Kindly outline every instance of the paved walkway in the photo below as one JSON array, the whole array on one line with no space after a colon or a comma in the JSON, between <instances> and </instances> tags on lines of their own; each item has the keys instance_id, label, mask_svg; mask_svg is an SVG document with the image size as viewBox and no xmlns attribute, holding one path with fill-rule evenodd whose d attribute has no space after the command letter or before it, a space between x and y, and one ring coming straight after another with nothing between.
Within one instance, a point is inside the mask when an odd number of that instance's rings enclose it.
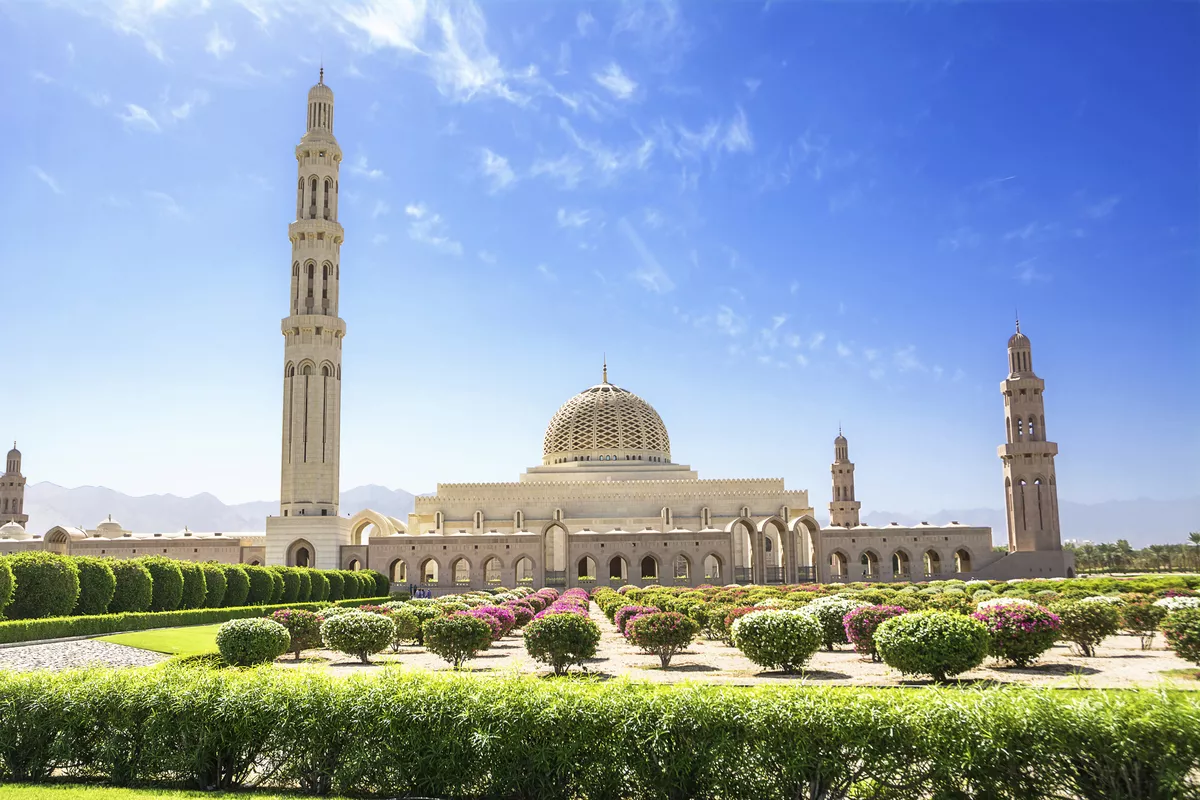
<instances>
[{"instance_id":1,"label":"paved walkway","mask_svg":"<svg viewBox=\"0 0 1200 800\"><path fill-rule=\"evenodd\" d=\"M167 657L162 654L117 644L95 640L78 640L46 644L33 644L16 647L0 649L0 668L21 671L41 669L60 670L96 665L115 667L149 666L160 662Z\"/></svg>"}]
</instances>

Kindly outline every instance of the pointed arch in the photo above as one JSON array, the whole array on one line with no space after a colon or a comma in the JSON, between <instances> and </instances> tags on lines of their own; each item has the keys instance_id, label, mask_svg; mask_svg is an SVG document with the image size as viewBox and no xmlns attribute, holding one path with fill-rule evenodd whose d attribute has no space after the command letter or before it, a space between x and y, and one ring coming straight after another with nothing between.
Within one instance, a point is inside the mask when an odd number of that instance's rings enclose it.
<instances>
[{"instance_id":1,"label":"pointed arch","mask_svg":"<svg viewBox=\"0 0 1200 800\"><path fill-rule=\"evenodd\" d=\"M364 533L372 526L374 526L374 536L388 536L395 535L401 532L403 528L402 524L398 527L393 520L371 509L363 509L351 517L350 524L351 538L349 542L353 545L359 545L368 544L371 537L364 537Z\"/></svg>"},{"instance_id":2,"label":"pointed arch","mask_svg":"<svg viewBox=\"0 0 1200 800\"><path fill-rule=\"evenodd\" d=\"M306 539L301 538L293 541L287 548L285 562L287 566L296 567L313 567L316 563L314 546Z\"/></svg>"}]
</instances>

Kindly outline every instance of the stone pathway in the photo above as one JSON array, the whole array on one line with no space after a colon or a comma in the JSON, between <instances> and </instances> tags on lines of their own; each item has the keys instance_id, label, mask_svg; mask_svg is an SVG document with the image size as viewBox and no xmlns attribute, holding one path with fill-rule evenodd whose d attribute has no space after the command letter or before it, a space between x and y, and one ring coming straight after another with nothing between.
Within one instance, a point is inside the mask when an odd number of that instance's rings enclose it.
<instances>
[{"instance_id":1,"label":"stone pathway","mask_svg":"<svg viewBox=\"0 0 1200 800\"><path fill-rule=\"evenodd\" d=\"M99 640L79 640L46 644L34 644L0 649L0 669L23 671L41 669L60 670L93 666L126 667L147 666L159 663L167 657L162 654Z\"/></svg>"}]
</instances>

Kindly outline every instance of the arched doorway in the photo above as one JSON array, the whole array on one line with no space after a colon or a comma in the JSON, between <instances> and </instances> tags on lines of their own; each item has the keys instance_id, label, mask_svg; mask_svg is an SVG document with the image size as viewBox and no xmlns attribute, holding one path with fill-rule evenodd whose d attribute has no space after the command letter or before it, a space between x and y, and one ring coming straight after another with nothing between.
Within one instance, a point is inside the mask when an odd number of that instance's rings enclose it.
<instances>
[{"instance_id":1,"label":"arched doorway","mask_svg":"<svg viewBox=\"0 0 1200 800\"><path fill-rule=\"evenodd\" d=\"M835 551L830 554L830 570L832 580L839 581L846 581L848 577L848 560L845 554L839 551Z\"/></svg>"},{"instance_id":2,"label":"arched doorway","mask_svg":"<svg viewBox=\"0 0 1200 800\"><path fill-rule=\"evenodd\" d=\"M561 524L553 523L544 530L544 549L543 554L545 569L545 581L547 586L558 586L565 585L567 574L567 531Z\"/></svg>"},{"instance_id":3,"label":"arched doorway","mask_svg":"<svg viewBox=\"0 0 1200 800\"><path fill-rule=\"evenodd\" d=\"M404 583L408 581L407 572L407 564L401 559L396 559L391 564L389 570L389 576L392 583Z\"/></svg>"},{"instance_id":4,"label":"arched doorway","mask_svg":"<svg viewBox=\"0 0 1200 800\"><path fill-rule=\"evenodd\" d=\"M925 577L930 577L939 576L942 570L940 554L936 551L931 549L925 552L923 556L923 562Z\"/></svg>"},{"instance_id":5,"label":"arched doorway","mask_svg":"<svg viewBox=\"0 0 1200 800\"><path fill-rule=\"evenodd\" d=\"M582 582L595 582L597 575L597 566L595 560L589 556L583 556L577 563L577 579Z\"/></svg>"},{"instance_id":6,"label":"arched doorway","mask_svg":"<svg viewBox=\"0 0 1200 800\"><path fill-rule=\"evenodd\" d=\"M288 548L286 556L286 561L287 565L297 567L311 567L315 562L315 549L306 539L297 539Z\"/></svg>"},{"instance_id":7,"label":"arched doorway","mask_svg":"<svg viewBox=\"0 0 1200 800\"><path fill-rule=\"evenodd\" d=\"M450 564L454 583L458 585L470 584L471 574L471 570L470 565L466 558L460 557Z\"/></svg>"},{"instance_id":8,"label":"arched doorway","mask_svg":"<svg viewBox=\"0 0 1200 800\"><path fill-rule=\"evenodd\" d=\"M673 578L675 583L686 583L690 582L691 563L685 554L678 554L673 561Z\"/></svg>"},{"instance_id":9,"label":"arched doorway","mask_svg":"<svg viewBox=\"0 0 1200 800\"><path fill-rule=\"evenodd\" d=\"M499 585L502 581L502 566L500 560L495 557L489 557L484 565L484 574L485 582L490 585Z\"/></svg>"},{"instance_id":10,"label":"arched doorway","mask_svg":"<svg viewBox=\"0 0 1200 800\"><path fill-rule=\"evenodd\" d=\"M897 550L892 554L891 565L893 578L903 580L907 580L911 577L910 572L910 560L908 554L901 550Z\"/></svg>"},{"instance_id":11,"label":"arched doorway","mask_svg":"<svg viewBox=\"0 0 1200 800\"><path fill-rule=\"evenodd\" d=\"M971 556L969 552L965 549L957 549L954 555L955 561L955 573L969 573L972 571Z\"/></svg>"},{"instance_id":12,"label":"arched doorway","mask_svg":"<svg viewBox=\"0 0 1200 800\"><path fill-rule=\"evenodd\" d=\"M611 558L609 562L609 577L610 583L620 584L624 584L628 582L628 565L626 561L623 557L618 555Z\"/></svg>"},{"instance_id":13,"label":"arched doorway","mask_svg":"<svg viewBox=\"0 0 1200 800\"><path fill-rule=\"evenodd\" d=\"M876 580L879 576L879 569L878 556L872 551L869 550L862 553L860 560L860 565L862 572L862 578L869 580Z\"/></svg>"},{"instance_id":14,"label":"arched doorway","mask_svg":"<svg viewBox=\"0 0 1200 800\"><path fill-rule=\"evenodd\" d=\"M779 517L772 517L762 523L764 565L760 577L763 582L769 584L781 584L787 581L786 573L790 547L786 539L788 532L786 525Z\"/></svg>"},{"instance_id":15,"label":"arched doorway","mask_svg":"<svg viewBox=\"0 0 1200 800\"><path fill-rule=\"evenodd\" d=\"M362 569L362 565L360 560L356 557L352 557L348 562L346 566L346 570L357 571Z\"/></svg>"},{"instance_id":16,"label":"arched doorway","mask_svg":"<svg viewBox=\"0 0 1200 800\"><path fill-rule=\"evenodd\" d=\"M641 560L640 569L642 582L657 582L659 573L657 560L652 556L648 555Z\"/></svg>"},{"instance_id":17,"label":"arched doorway","mask_svg":"<svg viewBox=\"0 0 1200 800\"><path fill-rule=\"evenodd\" d=\"M731 542L733 553L733 581L740 584L752 583L753 557L753 536L755 530L751 520L740 518L731 522L727 529L731 535Z\"/></svg>"},{"instance_id":18,"label":"arched doorway","mask_svg":"<svg viewBox=\"0 0 1200 800\"><path fill-rule=\"evenodd\" d=\"M720 558L714 554L709 554L703 559L704 575L705 581L716 585L720 585L722 581L722 564Z\"/></svg>"},{"instance_id":19,"label":"arched doorway","mask_svg":"<svg viewBox=\"0 0 1200 800\"><path fill-rule=\"evenodd\" d=\"M523 584L532 583L534 579L534 565L531 559L523 556L518 559L515 565L515 579L518 584Z\"/></svg>"},{"instance_id":20,"label":"arched doorway","mask_svg":"<svg viewBox=\"0 0 1200 800\"><path fill-rule=\"evenodd\" d=\"M431 585L435 585L439 583L439 566L435 559L428 558L422 562L420 572L420 579L423 584Z\"/></svg>"}]
</instances>

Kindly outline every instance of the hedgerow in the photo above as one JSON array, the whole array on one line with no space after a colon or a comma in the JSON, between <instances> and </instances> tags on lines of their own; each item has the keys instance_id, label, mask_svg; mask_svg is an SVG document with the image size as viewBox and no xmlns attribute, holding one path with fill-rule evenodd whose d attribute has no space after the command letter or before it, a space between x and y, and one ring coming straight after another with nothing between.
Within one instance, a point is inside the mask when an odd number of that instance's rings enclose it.
<instances>
[{"instance_id":1,"label":"hedgerow","mask_svg":"<svg viewBox=\"0 0 1200 800\"><path fill-rule=\"evenodd\" d=\"M124 559L108 559L115 578L115 591L108 607L108 615L145 612L149 610L153 597L153 579L150 572L140 560Z\"/></svg>"},{"instance_id":2,"label":"hedgerow","mask_svg":"<svg viewBox=\"0 0 1200 800\"><path fill-rule=\"evenodd\" d=\"M183 577L182 593L179 608L184 610L189 609L204 608L207 589L204 573L200 565L194 562L180 561L177 562Z\"/></svg>"},{"instance_id":3,"label":"hedgerow","mask_svg":"<svg viewBox=\"0 0 1200 800\"><path fill-rule=\"evenodd\" d=\"M454 674L396 673L347 677L281 670L217 670L177 665L167 669L0 674L0 781L42 782L85 765L87 777L100 783L233 790L250 786L315 794L460 798L520 797L526 800L719 797L728 800L886 796L890 800L966 797L1012 800L1049 797L1163 800L1194 796L1192 777L1200 766L1200 697L1188 692L1065 692L1053 690L958 691L931 688L920 692L853 688L669 686L616 682L599 683L507 677L484 681Z\"/></svg>"},{"instance_id":4,"label":"hedgerow","mask_svg":"<svg viewBox=\"0 0 1200 800\"><path fill-rule=\"evenodd\" d=\"M74 560L79 572L80 592L74 608L71 613L75 615L104 614L108 609L116 590L116 578L108 560L91 557L76 557Z\"/></svg>"},{"instance_id":5,"label":"hedgerow","mask_svg":"<svg viewBox=\"0 0 1200 800\"><path fill-rule=\"evenodd\" d=\"M179 608L183 593L183 575L177 561L161 556L148 556L137 559L150 571L152 582L152 597L150 611L173 611Z\"/></svg>"},{"instance_id":6,"label":"hedgerow","mask_svg":"<svg viewBox=\"0 0 1200 800\"><path fill-rule=\"evenodd\" d=\"M13 599L6 611L6 616L14 620L71 614L80 593L79 572L72 558L43 551L27 551L13 554L7 558L12 572L15 589Z\"/></svg>"},{"instance_id":7,"label":"hedgerow","mask_svg":"<svg viewBox=\"0 0 1200 800\"><path fill-rule=\"evenodd\" d=\"M204 575L206 592L204 606L208 608L222 607L227 588L227 580L226 575L220 564L213 562L204 562L199 565Z\"/></svg>"},{"instance_id":8,"label":"hedgerow","mask_svg":"<svg viewBox=\"0 0 1200 800\"><path fill-rule=\"evenodd\" d=\"M14 579L6 558L0 556L0 617L3 617L4 610L11 601L13 596L14 586Z\"/></svg>"},{"instance_id":9,"label":"hedgerow","mask_svg":"<svg viewBox=\"0 0 1200 800\"><path fill-rule=\"evenodd\" d=\"M239 607L247 604L249 595L250 585L249 575L243 565L221 564L226 580L226 592L223 602L223 607Z\"/></svg>"}]
</instances>

